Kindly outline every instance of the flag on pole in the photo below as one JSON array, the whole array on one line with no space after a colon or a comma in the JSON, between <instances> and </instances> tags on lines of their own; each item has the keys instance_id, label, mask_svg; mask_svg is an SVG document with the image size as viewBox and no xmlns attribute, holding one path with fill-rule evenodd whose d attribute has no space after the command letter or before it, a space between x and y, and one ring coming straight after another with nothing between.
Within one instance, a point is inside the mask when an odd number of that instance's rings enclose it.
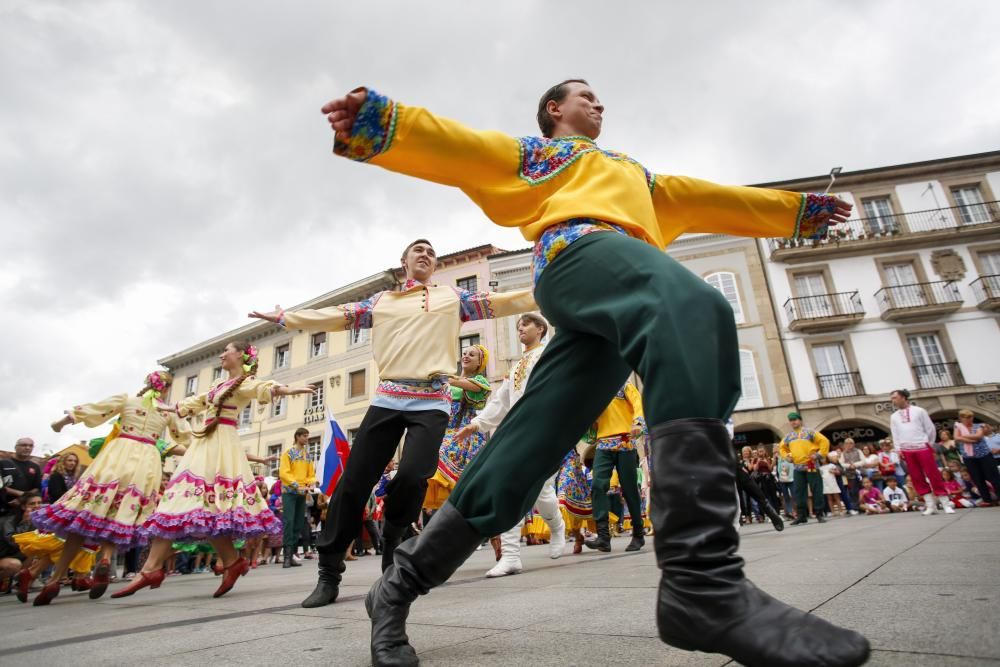
<instances>
[{"instance_id":1,"label":"flag on pole","mask_svg":"<svg viewBox=\"0 0 1000 667\"><path fill-rule=\"evenodd\" d=\"M319 461L316 467L319 473L319 483L320 491L328 497L332 496L339 480L346 466L347 459L350 453L350 447L347 437L328 409L326 415L326 424L322 441L323 445Z\"/></svg>"}]
</instances>

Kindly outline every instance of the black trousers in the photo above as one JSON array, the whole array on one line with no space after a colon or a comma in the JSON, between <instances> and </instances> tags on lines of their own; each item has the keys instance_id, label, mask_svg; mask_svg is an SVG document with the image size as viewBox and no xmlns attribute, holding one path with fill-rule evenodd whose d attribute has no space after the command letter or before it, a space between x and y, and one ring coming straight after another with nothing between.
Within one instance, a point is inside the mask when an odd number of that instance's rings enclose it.
<instances>
[{"instance_id":1,"label":"black trousers","mask_svg":"<svg viewBox=\"0 0 1000 667\"><path fill-rule=\"evenodd\" d=\"M332 553L344 552L360 533L365 505L405 433L403 452L395 475L386 488L384 516L386 522L406 526L417 519L426 493L427 481L437 469L439 448L447 426L448 414L440 410L402 411L371 406L367 412L357 433L342 477L329 504L326 521L317 544L318 551Z\"/></svg>"},{"instance_id":2,"label":"black trousers","mask_svg":"<svg viewBox=\"0 0 1000 667\"><path fill-rule=\"evenodd\" d=\"M982 500L995 503L1000 501L1000 473L992 454L982 457L975 458L969 457L963 457L963 461L977 489ZM991 497L988 481L993 485L994 493Z\"/></svg>"}]
</instances>

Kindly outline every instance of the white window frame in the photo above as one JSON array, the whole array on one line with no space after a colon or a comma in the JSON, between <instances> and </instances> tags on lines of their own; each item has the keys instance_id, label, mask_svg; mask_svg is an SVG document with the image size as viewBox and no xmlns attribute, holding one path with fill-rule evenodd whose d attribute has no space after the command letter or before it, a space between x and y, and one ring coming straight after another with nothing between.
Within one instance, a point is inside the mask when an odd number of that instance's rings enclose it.
<instances>
[{"instance_id":1,"label":"white window frame","mask_svg":"<svg viewBox=\"0 0 1000 667\"><path fill-rule=\"evenodd\" d=\"M456 280L456 288L472 292L478 292L478 275L472 275L461 278ZM472 285L471 287L464 285L462 285L468 281L472 281Z\"/></svg>"},{"instance_id":2,"label":"white window frame","mask_svg":"<svg viewBox=\"0 0 1000 667\"><path fill-rule=\"evenodd\" d=\"M252 403L246 406L238 415L238 430L243 431L249 429L252 425Z\"/></svg>"},{"instance_id":3,"label":"white window frame","mask_svg":"<svg viewBox=\"0 0 1000 667\"><path fill-rule=\"evenodd\" d=\"M198 378L197 374L192 376L188 376L185 381L185 398L196 394L197 392Z\"/></svg>"},{"instance_id":4,"label":"white window frame","mask_svg":"<svg viewBox=\"0 0 1000 667\"><path fill-rule=\"evenodd\" d=\"M291 355L290 342L274 346L274 370L284 369L290 366ZM282 354L281 350L284 350L284 354Z\"/></svg>"},{"instance_id":5,"label":"white window frame","mask_svg":"<svg viewBox=\"0 0 1000 667\"><path fill-rule=\"evenodd\" d=\"M280 396L271 401L271 417L276 418L285 416L288 412L288 396Z\"/></svg>"},{"instance_id":6,"label":"white window frame","mask_svg":"<svg viewBox=\"0 0 1000 667\"><path fill-rule=\"evenodd\" d=\"M307 407L311 409L322 409L325 405L325 385L323 380L310 383L310 385L316 388L316 392L309 396L308 398L309 403Z\"/></svg>"},{"instance_id":7,"label":"white window frame","mask_svg":"<svg viewBox=\"0 0 1000 667\"><path fill-rule=\"evenodd\" d=\"M350 348L358 347L369 344L371 339L371 330L368 328L353 328L346 331L347 337L347 347Z\"/></svg>"},{"instance_id":8,"label":"white window frame","mask_svg":"<svg viewBox=\"0 0 1000 667\"><path fill-rule=\"evenodd\" d=\"M990 214L985 204L981 189L977 184L951 187L952 196L954 200L960 207L958 213L960 225L981 224L991 222Z\"/></svg>"},{"instance_id":9,"label":"white window frame","mask_svg":"<svg viewBox=\"0 0 1000 667\"><path fill-rule=\"evenodd\" d=\"M268 469L268 476L273 477L277 477L279 472L280 462L280 457L282 454L282 445L279 443L268 445L266 451L268 457L277 456L278 458L267 463Z\"/></svg>"},{"instance_id":10,"label":"white window frame","mask_svg":"<svg viewBox=\"0 0 1000 667\"><path fill-rule=\"evenodd\" d=\"M222 379L224 371L221 366L213 367L212 376L212 382L214 383Z\"/></svg>"},{"instance_id":11,"label":"white window frame","mask_svg":"<svg viewBox=\"0 0 1000 667\"><path fill-rule=\"evenodd\" d=\"M310 358L313 359L326 356L329 342L329 334L326 332L318 332L311 335L310 340ZM322 342L317 346L316 340L322 336Z\"/></svg>"},{"instance_id":12,"label":"white window frame","mask_svg":"<svg viewBox=\"0 0 1000 667\"><path fill-rule=\"evenodd\" d=\"M742 410L765 407L762 394L753 351L748 349L740 349L739 354L741 385L741 396L734 410Z\"/></svg>"},{"instance_id":13,"label":"white window frame","mask_svg":"<svg viewBox=\"0 0 1000 667\"><path fill-rule=\"evenodd\" d=\"M705 276L703 280L723 294L733 310L735 322L739 324L745 323L745 318L739 291L739 284L735 273L727 271L718 271Z\"/></svg>"}]
</instances>

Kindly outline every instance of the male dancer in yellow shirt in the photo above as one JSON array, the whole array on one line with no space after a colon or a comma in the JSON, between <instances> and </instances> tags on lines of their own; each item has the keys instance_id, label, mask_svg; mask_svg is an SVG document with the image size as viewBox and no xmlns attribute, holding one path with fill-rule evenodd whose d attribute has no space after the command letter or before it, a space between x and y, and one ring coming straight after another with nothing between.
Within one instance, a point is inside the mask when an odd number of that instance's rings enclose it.
<instances>
[{"instance_id":1,"label":"male dancer in yellow shirt","mask_svg":"<svg viewBox=\"0 0 1000 667\"><path fill-rule=\"evenodd\" d=\"M282 484L282 508L284 568L296 567L302 565L294 557L296 546L302 534L306 519L305 494L315 486L316 482L315 466L309 457L306 447L309 436L309 430L301 426L294 432L293 445L282 453L279 465L279 478Z\"/></svg>"},{"instance_id":2,"label":"male dancer in yellow shirt","mask_svg":"<svg viewBox=\"0 0 1000 667\"><path fill-rule=\"evenodd\" d=\"M535 299L557 332L535 367L524 396L462 476L448 500L420 535L397 548L393 562L365 599L372 622L372 657L374 665L413 666L419 662L404 625L412 601L448 579L486 537L503 532L525 514L544 483L634 370L644 380L644 408L651 432L654 544L661 573L656 619L662 641L682 649L724 653L748 665L844 666L862 664L870 651L866 639L772 598L745 580L733 518L737 515L733 453L724 424L740 396L738 345L732 309L723 296L663 253L665 246L684 232L709 232L764 237L824 238L828 225L846 220L851 206L835 197L742 187L726 187L691 178L654 174L632 158L597 146L604 107L586 81L570 80L551 87L540 100L537 117L543 137L514 138L499 132L473 130L420 108L404 106L368 88L360 88L322 107L335 133L335 154L461 189L497 224L519 228L534 245Z\"/></svg>"},{"instance_id":3,"label":"male dancer in yellow shirt","mask_svg":"<svg viewBox=\"0 0 1000 667\"><path fill-rule=\"evenodd\" d=\"M617 471L623 497L630 514L632 523L632 538L625 551L639 551L645 543L637 473L639 462L635 439L646 434L646 429L640 393L632 382L627 382L618 392L596 422L597 441L593 469L592 501L594 521L597 527L597 536L585 542L586 547L609 553L611 549L609 518L610 501L608 495L613 470Z\"/></svg>"}]
</instances>

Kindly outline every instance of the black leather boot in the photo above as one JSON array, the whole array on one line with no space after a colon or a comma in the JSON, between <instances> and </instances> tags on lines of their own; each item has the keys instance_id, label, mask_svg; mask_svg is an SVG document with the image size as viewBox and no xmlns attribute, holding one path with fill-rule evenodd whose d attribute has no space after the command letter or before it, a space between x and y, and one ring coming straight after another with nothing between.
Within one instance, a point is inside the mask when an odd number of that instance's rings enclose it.
<instances>
[{"instance_id":1,"label":"black leather boot","mask_svg":"<svg viewBox=\"0 0 1000 667\"><path fill-rule=\"evenodd\" d=\"M387 520L384 525L382 537L381 568L383 574L393 562L393 555L394 551L401 541L407 527L392 523Z\"/></svg>"},{"instance_id":2,"label":"black leather boot","mask_svg":"<svg viewBox=\"0 0 1000 667\"><path fill-rule=\"evenodd\" d=\"M710 419L684 419L662 423L651 430L653 501L650 512L655 531L654 544L661 575L657 606L657 625L662 641L680 649L722 653L747 666L790 667L851 667L865 663L871 650L866 639L858 633L837 627L814 615L795 609L759 590L745 578L742 559L736 554L739 538L734 522L738 513L733 452L723 421Z\"/></svg>"},{"instance_id":3,"label":"black leather boot","mask_svg":"<svg viewBox=\"0 0 1000 667\"><path fill-rule=\"evenodd\" d=\"M628 552L633 552L638 551L645 545L644 530L640 520L639 525L633 524L631 541L624 551Z\"/></svg>"},{"instance_id":4,"label":"black leather boot","mask_svg":"<svg viewBox=\"0 0 1000 667\"><path fill-rule=\"evenodd\" d=\"M596 522L597 528L597 533L596 537L584 541L585 546L591 549L595 549L602 552L611 552L611 543L609 525L609 520L606 518Z\"/></svg>"},{"instance_id":5,"label":"black leather boot","mask_svg":"<svg viewBox=\"0 0 1000 667\"><path fill-rule=\"evenodd\" d=\"M446 502L417 537L407 540L396 548L394 562L373 585L365 598L365 607L372 622L371 649L373 667L414 667L420 663L415 651L408 641L405 625L411 603L420 595L445 582L478 547L483 538L459 513L451 504Z\"/></svg>"},{"instance_id":6,"label":"black leather boot","mask_svg":"<svg viewBox=\"0 0 1000 667\"><path fill-rule=\"evenodd\" d=\"M318 581L314 590L300 605L305 608L313 608L325 606L336 601L339 591L339 586L342 579L342 575L346 568L344 561L347 552L335 554L320 551L318 562Z\"/></svg>"},{"instance_id":7,"label":"black leather boot","mask_svg":"<svg viewBox=\"0 0 1000 667\"><path fill-rule=\"evenodd\" d=\"M775 529L780 532L784 530L784 522L780 515L769 502L765 501L763 505L763 510L765 514L771 521Z\"/></svg>"},{"instance_id":8,"label":"black leather boot","mask_svg":"<svg viewBox=\"0 0 1000 667\"><path fill-rule=\"evenodd\" d=\"M284 555L283 568L298 567L302 564L294 559L294 554L290 550L286 549Z\"/></svg>"}]
</instances>

